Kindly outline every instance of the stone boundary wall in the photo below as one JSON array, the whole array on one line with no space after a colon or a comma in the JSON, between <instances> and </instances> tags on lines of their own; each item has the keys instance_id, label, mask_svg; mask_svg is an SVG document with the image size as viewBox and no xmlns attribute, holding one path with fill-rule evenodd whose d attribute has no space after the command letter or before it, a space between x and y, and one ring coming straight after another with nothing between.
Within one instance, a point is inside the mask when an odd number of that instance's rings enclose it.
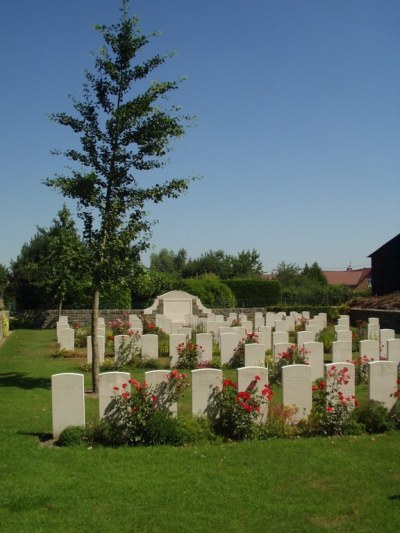
<instances>
[{"instance_id":1,"label":"stone boundary wall","mask_svg":"<svg viewBox=\"0 0 400 533\"><path fill-rule=\"evenodd\" d=\"M375 317L379 318L381 328L386 328L395 329L396 333L400 333L400 310L353 309L350 309L350 320L351 326L357 327L357 322L361 320L367 322L369 317ZM25 310L10 313L11 319L16 319L22 326L25 322L28 329L32 327L46 329L55 327L58 318L58 314L57 310ZM67 309L62 312L69 317L69 323L79 322L81 326L89 326L91 322L91 310L87 309L75 310ZM128 314L142 314L144 309L116 309L112 310L104 309L100 311L100 316L104 317L106 323L123 317L123 312L128 312ZM265 312L266 308L247 308L235 309L212 309L217 314L222 314L227 316L231 312L242 312L248 315L251 320L255 312Z\"/></svg>"},{"instance_id":2,"label":"stone boundary wall","mask_svg":"<svg viewBox=\"0 0 400 533\"><path fill-rule=\"evenodd\" d=\"M350 311L350 320L351 326L357 327L358 321L362 321L367 322L370 317L375 317L379 318L379 322L380 328L394 329L396 333L400 333L400 310L386 310L368 309L364 309L352 308Z\"/></svg>"},{"instance_id":3,"label":"stone boundary wall","mask_svg":"<svg viewBox=\"0 0 400 533\"><path fill-rule=\"evenodd\" d=\"M44 329L48 329L55 328L58 317L58 310L24 310L11 312L11 319L17 321L20 327ZM62 311L62 315L68 316L69 325L73 325L76 321L83 327L91 325L91 309L85 309L76 310L70 309L66 309ZM104 317L106 324L110 321L114 321L118 318L123 318L123 313L126 312L129 314L142 314L144 310L140 309L131 310L121 309L116 309L112 310L104 309L99 311L99 316Z\"/></svg>"}]
</instances>

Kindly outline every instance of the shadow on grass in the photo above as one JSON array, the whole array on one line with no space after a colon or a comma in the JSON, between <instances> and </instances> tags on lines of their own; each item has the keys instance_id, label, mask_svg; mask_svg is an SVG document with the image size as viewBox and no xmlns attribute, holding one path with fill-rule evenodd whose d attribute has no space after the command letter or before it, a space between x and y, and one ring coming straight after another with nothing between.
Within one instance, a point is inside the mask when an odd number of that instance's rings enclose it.
<instances>
[{"instance_id":1,"label":"shadow on grass","mask_svg":"<svg viewBox=\"0 0 400 533\"><path fill-rule=\"evenodd\" d=\"M0 374L0 387L17 387L23 389L30 390L39 388L46 389L50 389L51 385L50 379L46 378L41 378L29 377L28 375L20 373L11 372L7 373Z\"/></svg>"},{"instance_id":2,"label":"shadow on grass","mask_svg":"<svg viewBox=\"0 0 400 533\"><path fill-rule=\"evenodd\" d=\"M47 443L45 442L53 441L53 435L50 433L32 432L28 432L18 431L17 433L20 435L35 437L42 443Z\"/></svg>"}]
</instances>

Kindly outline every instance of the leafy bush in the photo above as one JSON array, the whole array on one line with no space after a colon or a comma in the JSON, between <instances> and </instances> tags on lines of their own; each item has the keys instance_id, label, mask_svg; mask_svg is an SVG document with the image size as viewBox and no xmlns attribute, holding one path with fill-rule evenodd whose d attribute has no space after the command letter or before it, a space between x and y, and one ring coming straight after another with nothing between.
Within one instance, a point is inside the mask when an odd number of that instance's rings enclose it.
<instances>
[{"instance_id":1,"label":"leafy bush","mask_svg":"<svg viewBox=\"0 0 400 533\"><path fill-rule=\"evenodd\" d=\"M182 280L182 289L198 297L204 305L214 308L231 308L236 307L236 299L232 291L227 284L221 281L219 277L214 274L204 274L196 278L191 278Z\"/></svg>"},{"instance_id":2,"label":"leafy bush","mask_svg":"<svg viewBox=\"0 0 400 533\"><path fill-rule=\"evenodd\" d=\"M308 422L312 433L326 435L342 435L351 433L351 427L356 433L360 433L360 428L353 423L354 419L349 418L353 410L359 406L358 402L354 396L345 396L341 390L342 385L347 384L350 378L346 366L339 370L333 364L328 371L329 382L318 380L313 387L313 404L312 411Z\"/></svg>"},{"instance_id":3,"label":"leafy bush","mask_svg":"<svg viewBox=\"0 0 400 533\"><path fill-rule=\"evenodd\" d=\"M149 419L146 428L145 443L149 445L161 445L165 444L174 445L181 445L185 443L185 433L182 427L180 420L176 417L171 416L170 412L166 410L156 410L153 415Z\"/></svg>"},{"instance_id":4,"label":"leafy bush","mask_svg":"<svg viewBox=\"0 0 400 533\"><path fill-rule=\"evenodd\" d=\"M62 431L58 439L57 444L59 446L65 447L76 446L82 445L87 438L86 432L85 428L78 426L69 426Z\"/></svg>"},{"instance_id":5,"label":"leafy bush","mask_svg":"<svg viewBox=\"0 0 400 533\"><path fill-rule=\"evenodd\" d=\"M279 281L273 280L247 279L233 279L229 280L225 280L225 282L232 291L235 296L238 303L241 307L263 307L278 304L281 298L281 285Z\"/></svg>"},{"instance_id":6,"label":"leafy bush","mask_svg":"<svg viewBox=\"0 0 400 533\"><path fill-rule=\"evenodd\" d=\"M187 385L186 376L175 370L166 375L164 382L157 387L147 387L146 383L142 384L131 378L128 383L124 383L121 389L114 387L115 394L106 410L104 419L99 427L94 432L94 438L98 438L100 442L115 446L126 445L133 446L141 444L155 444L176 443L180 438L179 425L172 420L173 416L169 409L172 404L177 400L181 393L183 387ZM156 420L161 424L158 430Z\"/></svg>"},{"instance_id":7,"label":"leafy bush","mask_svg":"<svg viewBox=\"0 0 400 533\"><path fill-rule=\"evenodd\" d=\"M201 346L189 341L187 342L178 344L177 349L178 355L178 359L175 367L181 369L194 369L198 368L201 361L203 350Z\"/></svg>"},{"instance_id":8,"label":"leafy bush","mask_svg":"<svg viewBox=\"0 0 400 533\"><path fill-rule=\"evenodd\" d=\"M287 365L298 364L305 364L307 360L307 352L303 347L299 348L296 344L292 344L286 352L278 353L276 357L270 357L268 366L269 372L269 379L270 383L275 384L281 383L282 377L282 367Z\"/></svg>"},{"instance_id":9,"label":"leafy bush","mask_svg":"<svg viewBox=\"0 0 400 533\"><path fill-rule=\"evenodd\" d=\"M318 342L322 342L324 345L324 353L332 353L332 344L335 340L335 331L329 328L325 328L318 334L317 339Z\"/></svg>"},{"instance_id":10,"label":"leafy bush","mask_svg":"<svg viewBox=\"0 0 400 533\"><path fill-rule=\"evenodd\" d=\"M384 433L385 432L394 429L395 425L390 413L382 403L371 400L366 404L358 408L353 415L355 421L362 425L367 433L372 434Z\"/></svg>"},{"instance_id":11,"label":"leafy bush","mask_svg":"<svg viewBox=\"0 0 400 533\"><path fill-rule=\"evenodd\" d=\"M234 351L233 355L229 362L227 366L231 368L239 368L245 366L245 345L250 344L259 343L259 338L257 333L253 332L246 335L246 337L241 340L238 344Z\"/></svg>"},{"instance_id":12,"label":"leafy bush","mask_svg":"<svg viewBox=\"0 0 400 533\"><path fill-rule=\"evenodd\" d=\"M253 434L254 425L259 416L261 405L269 400L272 396L272 391L268 385L264 383L261 395L257 394L259 377L256 375L245 391L237 391L237 384L225 378L222 389L214 388L209 414L213 427L216 433L226 439L239 440L250 438Z\"/></svg>"},{"instance_id":13,"label":"leafy bush","mask_svg":"<svg viewBox=\"0 0 400 533\"><path fill-rule=\"evenodd\" d=\"M300 426L293 423L297 409L294 407L279 405L274 405L269 407L267 419L264 424L258 425L255 428L255 437L261 440L272 438L292 438L298 436L301 432Z\"/></svg>"}]
</instances>

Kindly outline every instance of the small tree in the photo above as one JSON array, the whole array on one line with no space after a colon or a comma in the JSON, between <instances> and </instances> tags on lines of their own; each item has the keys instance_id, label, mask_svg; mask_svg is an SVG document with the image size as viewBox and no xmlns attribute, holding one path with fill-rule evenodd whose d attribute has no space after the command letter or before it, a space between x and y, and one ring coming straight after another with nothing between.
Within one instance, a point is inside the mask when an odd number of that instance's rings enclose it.
<instances>
[{"instance_id":1,"label":"small tree","mask_svg":"<svg viewBox=\"0 0 400 533\"><path fill-rule=\"evenodd\" d=\"M37 282L37 286L41 288L49 299L57 303L59 317L61 315L63 303L67 295L76 294L79 290L84 288L87 278L85 279L86 248L78 235L75 224L67 207L64 205L62 209L58 212L58 217L53 220L53 224L46 233L49 238L47 252L41 260L39 266L43 274Z\"/></svg>"},{"instance_id":2,"label":"small tree","mask_svg":"<svg viewBox=\"0 0 400 533\"><path fill-rule=\"evenodd\" d=\"M70 128L80 136L81 150L69 149L62 154L76 165L69 176L58 176L45 182L49 186L58 190L65 196L77 201L79 215L84 223L84 237L90 253L90 273L92 285L92 348L93 358L92 371L93 391L98 391L99 358L98 353L97 328L100 296L107 284L121 279L127 284L133 273L141 252L148 247L151 224L146 218L145 205L146 201L159 202L166 198L175 198L188 188L189 179L172 179L163 183L142 187L132 172L158 169L164 165L164 157L169 150L170 141L183 135L186 117L175 106L165 109L160 102L179 86L177 81L152 82L140 93L145 80L154 70L165 62L166 58L157 55L138 63L136 58L149 41L149 37L142 34L139 28L138 19L128 15L128 0L123 0L120 21L112 26L98 26L105 43L96 58L94 73L87 72L82 101L72 100L77 117L61 113L51 115L54 121Z\"/></svg>"}]
</instances>

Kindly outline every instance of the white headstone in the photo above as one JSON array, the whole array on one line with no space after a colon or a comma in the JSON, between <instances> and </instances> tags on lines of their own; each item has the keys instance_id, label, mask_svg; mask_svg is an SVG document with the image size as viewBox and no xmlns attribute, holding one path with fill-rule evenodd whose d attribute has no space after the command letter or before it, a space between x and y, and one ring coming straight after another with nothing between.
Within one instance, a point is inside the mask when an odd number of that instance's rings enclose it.
<instances>
[{"instance_id":1,"label":"white headstone","mask_svg":"<svg viewBox=\"0 0 400 533\"><path fill-rule=\"evenodd\" d=\"M333 387L336 387L335 382L338 386L338 389L343 395L345 397L353 398L355 394L355 365L351 363L340 362L336 363L325 364L325 373L326 389L329 394L333 391ZM343 371L347 377L348 375L348 381L346 382L339 383L338 379L340 379L341 373Z\"/></svg>"},{"instance_id":2,"label":"white headstone","mask_svg":"<svg viewBox=\"0 0 400 533\"><path fill-rule=\"evenodd\" d=\"M60 373L51 376L52 398L52 420L53 438L57 439L62 431L69 426L85 426L84 380L83 374L71 373Z\"/></svg>"},{"instance_id":3,"label":"white headstone","mask_svg":"<svg viewBox=\"0 0 400 533\"><path fill-rule=\"evenodd\" d=\"M126 372L119 372L116 371L112 372L99 373L99 415L100 419L104 417L106 410L112 399L117 394L122 394L125 390L130 391L130 386L128 383L130 378L130 374ZM127 388L122 388L122 384L127 384ZM118 390L114 389L117 386Z\"/></svg>"},{"instance_id":4,"label":"white headstone","mask_svg":"<svg viewBox=\"0 0 400 533\"><path fill-rule=\"evenodd\" d=\"M160 406L164 406L167 398L167 381L171 371L165 370L153 370L144 373L145 381L149 387L154 393L157 398L156 404ZM176 416L178 412L178 406L177 402L173 402L168 408L171 413Z\"/></svg>"},{"instance_id":5,"label":"white headstone","mask_svg":"<svg viewBox=\"0 0 400 533\"><path fill-rule=\"evenodd\" d=\"M275 332L286 332L288 331L287 327L287 323L286 320L278 320L280 319L276 320L274 325L275 329Z\"/></svg>"},{"instance_id":6,"label":"white headstone","mask_svg":"<svg viewBox=\"0 0 400 533\"><path fill-rule=\"evenodd\" d=\"M265 326L265 320L263 316L255 316L254 325L254 327L255 331L259 331L259 328L263 326Z\"/></svg>"},{"instance_id":7,"label":"white headstone","mask_svg":"<svg viewBox=\"0 0 400 533\"><path fill-rule=\"evenodd\" d=\"M290 343L277 343L273 345L273 354L275 362L279 361L282 357L282 354L287 353L290 348L293 345Z\"/></svg>"},{"instance_id":8,"label":"white headstone","mask_svg":"<svg viewBox=\"0 0 400 533\"><path fill-rule=\"evenodd\" d=\"M392 361L376 361L368 364L369 368L368 388L369 392L369 399L380 402L390 411L396 403L397 398L395 395L397 391L397 380L398 366L396 362Z\"/></svg>"},{"instance_id":9,"label":"white headstone","mask_svg":"<svg viewBox=\"0 0 400 533\"><path fill-rule=\"evenodd\" d=\"M227 364L229 363L238 344L238 337L236 333L232 332L233 333L225 333L221 334L220 339L220 345L221 365ZM235 328L230 328L233 329Z\"/></svg>"},{"instance_id":10,"label":"white headstone","mask_svg":"<svg viewBox=\"0 0 400 533\"><path fill-rule=\"evenodd\" d=\"M114 335L114 353L115 361L121 360L128 361L131 359L131 337L128 335Z\"/></svg>"},{"instance_id":11,"label":"white headstone","mask_svg":"<svg viewBox=\"0 0 400 533\"><path fill-rule=\"evenodd\" d=\"M212 340L212 336L211 334L203 333L199 333L197 334L196 335L196 344L197 344L203 349L201 359L203 361L212 361L213 347Z\"/></svg>"},{"instance_id":12,"label":"white headstone","mask_svg":"<svg viewBox=\"0 0 400 533\"><path fill-rule=\"evenodd\" d=\"M379 349L379 344L378 340L361 340L360 343L360 356L362 357L366 357L370 360L375 360L375 361L379 359L380 352Z\"/></svg>"},{"instance_id":13,"label":"white headstone","mask_svg":"<svg viewBox=\"0 0 400 533\"><path fill-rule=\"evenodd\" d=\"M75 346L74 345L74 333L75 333L74 329L70 328L66 329L60 329L59 334L59 339L60 349L63 350L68 350L73 351Z\"/></svg>"},{"instance_id":14,"label":"white headstone","mask_svg":"<svg viewBox=\"0 0 400 533\"><path fill-rule=\"evenodd\" d=\"M178 348L180 344L186 345L186 335L184 334L170 334L169 339L169 346L170 362L170 366L172 367L176 366L179 357Z\"/></svg>"},{"instance_id":15,"label":"white headstone","mask_svg":"<svg viewBox=\"0 0 400 533\"><path fill-rule=\"evenodd\" d=\"M348 341L332 341L332 362L334 363L352 361L352 342Z\"/></svg>"},{"instance_id":16,"label":"white headstone","mask_svg":"<svg viewBox=\"0 0 400 533\"><path fill-rule=\"evenodd\" d=\"M252 383L256 376L260 378L260 380L257 380L257 390L256 395L262 398L261 392L264 385L268 384L268 368L264 367L263 368L256 366L245 366L247 367L238 368L237 372L238 378L238 392L242 391L246 391L250 384ZM266 420L268 411L268 402L264 402L266 403L261 403L260 409L260 413L258 419L259 422Z\"/></svg>"},{"instance_id":17,"label":"white headstone","mask_svg":"<svg viewBox=\"0 0 400 533\"><path fill-rule=\"evenodd\" d=\"M344 341L352 343L353 335L352 331L350 330L340 330L336 331L336 341Z\"/></svg>"},{"instance_id":18,"label":"white headstone","mask_svg":"<svg viewBox=\"0 0 400 533\"><path fill-rule=\"evenodd\" d=\"M141 353L142 358L150 359L151 358L158 358L158 335L152 334L146 334L141 337L142 342Z\"/></svg>"},{"instance_id":19,"label":"white headstone","mask_svg":"<svg viewBox=\"0 0 400 533\"><path fill-rule=\"evenodd\" d=\"M312 381L324 377L324 346L322 342L307 342L302 346L304 346L305 356L308 363L311 368L312 372Z\"/></svg>"},{"instance_id":20,"label":"white headstone","mask_svg":"<svg viewBox=\"0 0 400 533\"><path fill-rule=\"evenodd\" d=\"M243 320L242 323L242 327L245 328L245 332L248 334L253 332L253 322L250 320Z\"/></svg>"},{"instance_id":21,"label":"white headstone","mask_svg":"<svg viewBox=\"0 0 400 533\"><path fill-rule=\"evenodd\" d=\"M245 367L251 366L256 367L265 367L265 345L257 343L252 344L245 344Z\"/></svg>"},{"instance_id":22,"label":"white headstone","mask_svg":"<svg viewBox=\"0 0 400 533\"><path fill-rule=\"evenodd\" d=\"M313 342L315 341L315 333L311 331L298 331L297 336L297 344L300 348L304 343Z\"/></svg>"},{"instance_id":23,"label":"white headstone","mask_svg":"<svg viewBox=\"0 0 400 533\"><path fill-rule=\"evenodd\" d=\"M285 407L290 407L295 406L297 410L293 418L295 422L297 422L308 417L311 412L312 406L312 374L311 367L307 365L296 365L282 366L282 402Z\"/></svg>"},{"instance_id":24,"label":"white headstone","mask_svg":"<svg viewBox=\"0 0 400 533\"><path fill-rule=\"evenodd\" d=\"M265 345L266 350L272 350L272 327L270 326L261 326L259 329L258 334L260 343Z\"/></svg>"},{"instance_id":25,"label":"white headstone","mask_svg":"<svg viewBox=\"0 0 400 533\"><path fill-rule=\"evenodd\" d=\"M98 336L98 344L99 358L99 362L100 364L104 362L105 350L105 337L103 336ZM87 362L88 364L92 364L92 338L91 336L87 336Z\"/></svg>"},{"instance_id":26,"label":"white headstone","mask_svg":"<svg viewBox=\"0 0 400 533\"><path fill-rule=\"evenodd\" d=\"M380 329L379 325L374 322L369 322L367 326L367 331L368 339L373 340L379 341L380 337Z\"/></svg>"},{"instance_id":27,"label":"white headstone","mask_svg":"<svg viewBox=\"0 0 400 533\"><path fill-rule=\"evenodd\" d=\"M280 343L289 343L289 335L287 331L274 331L272 334L272 342L274 345Z\"/></svg>"},{"instance_id":28,"label":"white headstone","mask_svg":"<svg viewBox=\"0 0 400 533\"><path fill-rule=\"evenodd\" d=\"M390 339L395 339L395 330L393 329L381 329L380 332L380 355L381 359L387 359L387 341L392 340Z\"/></svg>"},{"instance_id":29,"label":"white headstone","mask_svg":"<svg viewBox=\"0 0 400 533\"><path fill-rule=\"evenodd\" d=\"M206 415L211 401L216 388L221 390L223 375L222 370L216 369L200 369L191 371L192 377L192 414L197 416L200 415Z\"/></svg>"},{"instance_id":30,"label":"white headstone","mask_svg":"<svg viewBox=\"0 0 400 533\"><path fill-rule=\"evenodd\" d=\"M387 341L387 345L388 359L389 361L393 361L399 364L400 364L400 339L391 339Z\"/></svg>"},{"instance_id":31,"label":"white headstone","mask_svg":"<svg viewBox=\"0 0 400 533\"><path fill-rule=\"evenodd\" d=\"M275 313L273 312L267 312L266 315L266 321L265 325L272 328L275 326Z\"/></svg>"}]
</instances>

